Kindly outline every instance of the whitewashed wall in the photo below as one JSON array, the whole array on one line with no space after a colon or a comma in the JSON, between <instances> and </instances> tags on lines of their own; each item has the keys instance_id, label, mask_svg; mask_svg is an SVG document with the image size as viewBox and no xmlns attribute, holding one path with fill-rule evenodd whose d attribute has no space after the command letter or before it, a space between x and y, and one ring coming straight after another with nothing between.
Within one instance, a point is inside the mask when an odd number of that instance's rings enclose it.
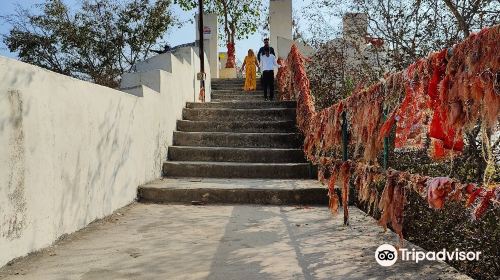
<instances>
[{"instance_id":1,"label":"whitewashed wall","mask_svg":"<svg viewBox=\"0 0 500 280\"><path fill-rule=\"evenodd\" d=\"M199 87L195 77L199 67L198 56L192 48L180 49L174 54L161 55L162 62L169 64L168 68L157 70L159 64L152 59L142 64L140 73L126 74L123 78L124 91L115 90L54 73L37 67L0 56L0 267L15 258L50 245L61 235L71 233L135 200L137 186L161 176L161 166L166 157L168 145L172 145L172 132L186 102L197 100Z\"/></svg>"},{"instance_id":2,"label":"whitewashed wall","mask_svg":"<svg viewBox=\"0 0 500 280\"><path fill-rule=\"evenodd\" d=\"M287 57L281 53L283 51L279 48L278 41L278 36L289 40L293 40L292 31L292 0L271 0L269 3L269 32L270 46L273 47L277 55L281 57Z\"/></svg>"}]
</instances>

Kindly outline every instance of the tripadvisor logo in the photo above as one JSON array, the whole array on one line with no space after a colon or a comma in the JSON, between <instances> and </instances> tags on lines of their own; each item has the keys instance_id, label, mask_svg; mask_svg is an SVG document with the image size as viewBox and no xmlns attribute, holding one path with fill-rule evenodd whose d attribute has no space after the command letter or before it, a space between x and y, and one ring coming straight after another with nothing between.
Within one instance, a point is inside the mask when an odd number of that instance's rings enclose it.
<instances>
[{"instance_id":1,"label":"tripadvisor logo","mask_svg":"<svg viewBox=\"0 0 500 280\"><path fill-rule=\"evenodd\" d=\"M375 254L375 258L378 264L382 266L391 266L396 263L396 262L398 258L398 253L395 247L391 245L387 244L382 244L384 245L379 246L376 251Z\"/></svg>"},{"instance_id":2,"label":"tripadvisor logo","mask_svg":"<svg viewBox=\"0 0 500 280\"><path fill-rule=\"evenodd\" d=\"M398 259L398 256L400 256L401 261L412 261L416 263L420 261L426 260L433 261L437 260L440 261L449 261L453 260L458 261L475 261L479 260L480 252L471 252L459 251L457 248L453 251L448 251L445 249L437 252L433 251L429 251L427 252L415 250L414 248L410 250L408 249L402 248L398 251L394 246L387 244L383 244L377 248L375 254L375 258L378 264L382 266L391 266L395 264Z\"/></svg>"}]
</instances>

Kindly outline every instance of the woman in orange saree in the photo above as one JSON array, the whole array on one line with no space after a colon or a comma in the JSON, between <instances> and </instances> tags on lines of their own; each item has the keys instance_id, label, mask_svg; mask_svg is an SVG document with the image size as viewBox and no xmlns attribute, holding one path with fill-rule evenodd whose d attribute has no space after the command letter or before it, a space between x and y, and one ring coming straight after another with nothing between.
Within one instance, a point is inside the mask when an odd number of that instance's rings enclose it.
<instances>
[{"instance_id":1,"label":"woman in orange saree","mask_svg":"<svg viewBox=\"0 0 500 280\"><path fill-rule=\"evenodd\" d=\"M245 57L244 62L242 66L242 72L244 68L245 70L245 81L244 90L247 91L252 91L256 90L256 70L259 65L256 57L252 49L248 49L248 55Z\"/></svg>"}]
</instances>

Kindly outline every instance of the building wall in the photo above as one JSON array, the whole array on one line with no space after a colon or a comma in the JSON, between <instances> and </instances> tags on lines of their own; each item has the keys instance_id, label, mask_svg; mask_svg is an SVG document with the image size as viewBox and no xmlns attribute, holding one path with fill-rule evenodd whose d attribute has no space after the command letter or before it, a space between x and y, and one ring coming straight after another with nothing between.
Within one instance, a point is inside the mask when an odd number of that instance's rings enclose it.
<instances>
[{"instance_id":1,"label":"building wall","mask_svg":"<svg viewBox=\"0 0 500 280\"><path fill-rule=\"evenodd\" d=\"M193 74L197 72L196 55L192 49L185 50L187 56L167 54L172 71L142 68L144 72L124 75L124 84L128 87L121 91L78 80L11 59L0 57L0 267L15 258L48 246L61 236L79 230L95 220L106 216L135 200L137 186L161 176L161 166L167 155L167 147L172 144L172 134L186 101L193 101L198 98L193 88L197 83Z\"/></svg>"},{"instance_id":2,"label":"building wall","mask_svg":"<svg viewBox=\"0 0 500 280\"><path fill-rule=\"evenodd\" d=\"M343 53L343 59L346 66L350 69L364 68L368 66L374 71L383 73L389 70L387 62L387 52L385 46L377 47L369 44L367 40L368 32L368 15L361 13L346 13L343 18L343 27L342 38L335 38L327 43L327 47L334 47L339 53Z\"/></svg>"},{"instance_id":3,"label":"building wall","mask_svg":"<svg viewBox=\"0 0 500 280\"><path fill-rule=\"evenodd\" d=\"M270 42L269 42L271 47L275 48L277 56L281 56L280 51L278 47L278 37L283 37L281 38L292 40L292 0L270 0L269 14Z\"/></svg>"},{"instance_id":4,"label":"building wall","mask_svg":"<svg viewBox=\"0 0 500 280\"><path fill-rule=\"evenodd\" d=\"M363 13L346 13L343 17L342 21L343 25L343 30L342 32L344 40L345 40L352 44L359 45L365 44L365 39L368 34L368 18L367 14Z\"/></svg>"}]
</instances>

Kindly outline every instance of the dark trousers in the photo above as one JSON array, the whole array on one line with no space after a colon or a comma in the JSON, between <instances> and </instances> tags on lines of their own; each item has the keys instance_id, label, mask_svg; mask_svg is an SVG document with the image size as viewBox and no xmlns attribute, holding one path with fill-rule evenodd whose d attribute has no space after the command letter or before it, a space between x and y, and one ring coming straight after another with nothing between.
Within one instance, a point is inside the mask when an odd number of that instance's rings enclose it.
<instances>
[{"instance_id":1,"label":"dark trousers","mask_svg":"<svg viewBox=\"0 0 500 280\"><path fill-rule=\"evenodd\" d=\"M269 98L272 100L274 97L274 71L272 70L268 70L270 71L263 71L262 80L262 84L264 92L264 97L267 98L268 96L268 89L269 91Z\"/></svg>"}]
</instances>

